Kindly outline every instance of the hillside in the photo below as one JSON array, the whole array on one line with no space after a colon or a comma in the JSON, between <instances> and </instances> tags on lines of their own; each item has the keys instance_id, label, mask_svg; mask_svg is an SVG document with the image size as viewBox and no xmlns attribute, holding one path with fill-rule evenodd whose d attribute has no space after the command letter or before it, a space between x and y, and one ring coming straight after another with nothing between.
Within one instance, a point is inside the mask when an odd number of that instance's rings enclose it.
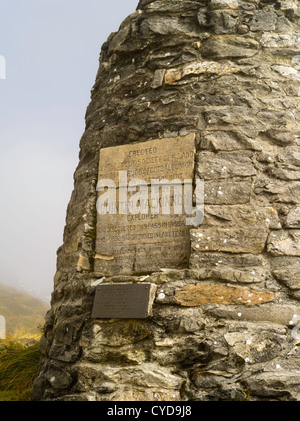
<instances>
[{"instance_id":1,"label":"hillside","mask_svg":"<svg viewBox=\"0 0 300 421\"><path fill-rule=\"evenodd\" d=\"M6 319L7 334L12 334L17 329L23 329L29 330L33 333L40 331L38 327L44 325L44 318L48 308L47 304L41 300L30 295L25 292L16 289L0 283L0 315L3 315Z\"/></svg>"}]
</instances>

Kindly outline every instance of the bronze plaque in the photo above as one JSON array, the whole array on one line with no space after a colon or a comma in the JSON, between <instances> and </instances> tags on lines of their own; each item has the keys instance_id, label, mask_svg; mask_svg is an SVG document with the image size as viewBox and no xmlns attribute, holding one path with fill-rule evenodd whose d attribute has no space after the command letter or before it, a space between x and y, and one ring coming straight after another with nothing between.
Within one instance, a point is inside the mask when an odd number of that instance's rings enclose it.
<instances>
[{"instance_id":1,"label":"bronze plaque","mask_svg":"<svg viewBox=\"0 0 300 421\"><path fill-rule=\"evenodd\" d=\"M151 284L108 284L98 286L96 289L92 313L92 318L121 318L130 319L134 318L143 319L147 318L151 310Z\"/></svg>"},{"instance_id":2,"label":"bronze plaque","mask_svg":"<svg viewBox=\"0 0 300 421\"><path fill-rule=\"evenodd\" d=\"M100 274L106 275L144 273L157 271L161 268L187 268L190 251L190 237L189 232L191 227L186 224L186 216L183 204L185 190L183 186L184 180L193 180L194 172L195 148L195 133L184 136L152 140L138 143L105 148L100 151L98 186L101 180L110 179L116 186L116 201L115 212L100 213L98 205L101 192L98 196L97 207L97 221L95 271ZM170 183L175 180L178 187L172 186L170 190L169 205L170 213L166 214L162 212L163 203L159 196L160 213L153 213L150 202L146 200L141 200L141 209L143 204L149 209L143 208L145 212L132 212L127 200L140 189L139 180L144 182L143 189L148 188L147 198L151 198L152 179L161 181L167 179ZM120 172L126 173L126 183L122 187L120 181ZM182 215L174 212L175 204L179 205L182 201ZM128 186L132 183L130 193Z\"/></svg>"}]
</instances>

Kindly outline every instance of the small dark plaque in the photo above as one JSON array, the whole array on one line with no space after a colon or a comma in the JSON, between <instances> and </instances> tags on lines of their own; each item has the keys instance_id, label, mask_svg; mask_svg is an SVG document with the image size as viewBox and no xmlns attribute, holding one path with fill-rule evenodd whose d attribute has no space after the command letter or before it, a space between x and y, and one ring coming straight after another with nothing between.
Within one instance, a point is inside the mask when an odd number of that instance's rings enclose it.
<instances>
[{"instance_id":1,"label":"small dark plaque","mask_svg":"<svg viewBox=\"0 0 300 421\"><path fill-rule=\"evenodd\" d=\"M109 284L105 285L101 285L97 287L95 295L92 313L92 318L138 318L142 319L147 318L149 311L150 294L151 290L151 284L121 284L117 285L113 284Z\"/></svg>"}]
</instances>

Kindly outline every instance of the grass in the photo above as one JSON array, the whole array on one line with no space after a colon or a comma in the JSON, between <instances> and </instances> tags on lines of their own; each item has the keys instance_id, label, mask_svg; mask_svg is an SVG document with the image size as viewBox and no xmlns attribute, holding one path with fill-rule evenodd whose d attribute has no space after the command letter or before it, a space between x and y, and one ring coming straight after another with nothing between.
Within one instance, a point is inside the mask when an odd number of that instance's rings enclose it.
<instances>
[{"instance_id":1,"label":"grass","mask_svg":"<svg viewBox=\"0 0 300 421\"><path fill-rule=\"evenodd\" d=\"M29 333L31 332L18 331L12 336L4 340L0 340L0 401L9 400L27 401L30 400L32 385L37 372L40 356L38 338L39 340L39 335Z\"/></svg>"},{"instance_id":2,"label":"grass","mask_svg":"<svg viewBox=\"0 0 300 421\"><path fill-rule=\"evenodd\" d=\"M19 395L17 395L16 392L12 391L0 391L0 402L3 401L12 401L19 400L15 398Z\"/></svg>"}]
</instances>

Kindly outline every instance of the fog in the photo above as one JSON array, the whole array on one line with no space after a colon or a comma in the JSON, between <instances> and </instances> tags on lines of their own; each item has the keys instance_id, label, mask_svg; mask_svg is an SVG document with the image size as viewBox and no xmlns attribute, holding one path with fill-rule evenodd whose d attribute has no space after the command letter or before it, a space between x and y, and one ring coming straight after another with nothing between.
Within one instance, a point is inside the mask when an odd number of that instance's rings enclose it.
<instances>
[{"instance_id":1,"label":"fog","mask_svg":"<svg viewBox=\"0 0 300 421\"><path fill-rule=\"evenodd\" d=\"M106 40L110 33L117 30L123 19L135 10L138 0L112 0L108 2L101 0L2 0L0 15L0 56L4 58L0 75L7 77L0 77L0 168L1 214L0 282L23 289L48 301L53 288L53 278L56 268L56 251L62 242L66 211L73 187L73 174L78 162L79 142L84 130L84 115L90 100L90 91L94 83L98 67L98 60L101 46Z\"/></svg>"}]
</instances>

